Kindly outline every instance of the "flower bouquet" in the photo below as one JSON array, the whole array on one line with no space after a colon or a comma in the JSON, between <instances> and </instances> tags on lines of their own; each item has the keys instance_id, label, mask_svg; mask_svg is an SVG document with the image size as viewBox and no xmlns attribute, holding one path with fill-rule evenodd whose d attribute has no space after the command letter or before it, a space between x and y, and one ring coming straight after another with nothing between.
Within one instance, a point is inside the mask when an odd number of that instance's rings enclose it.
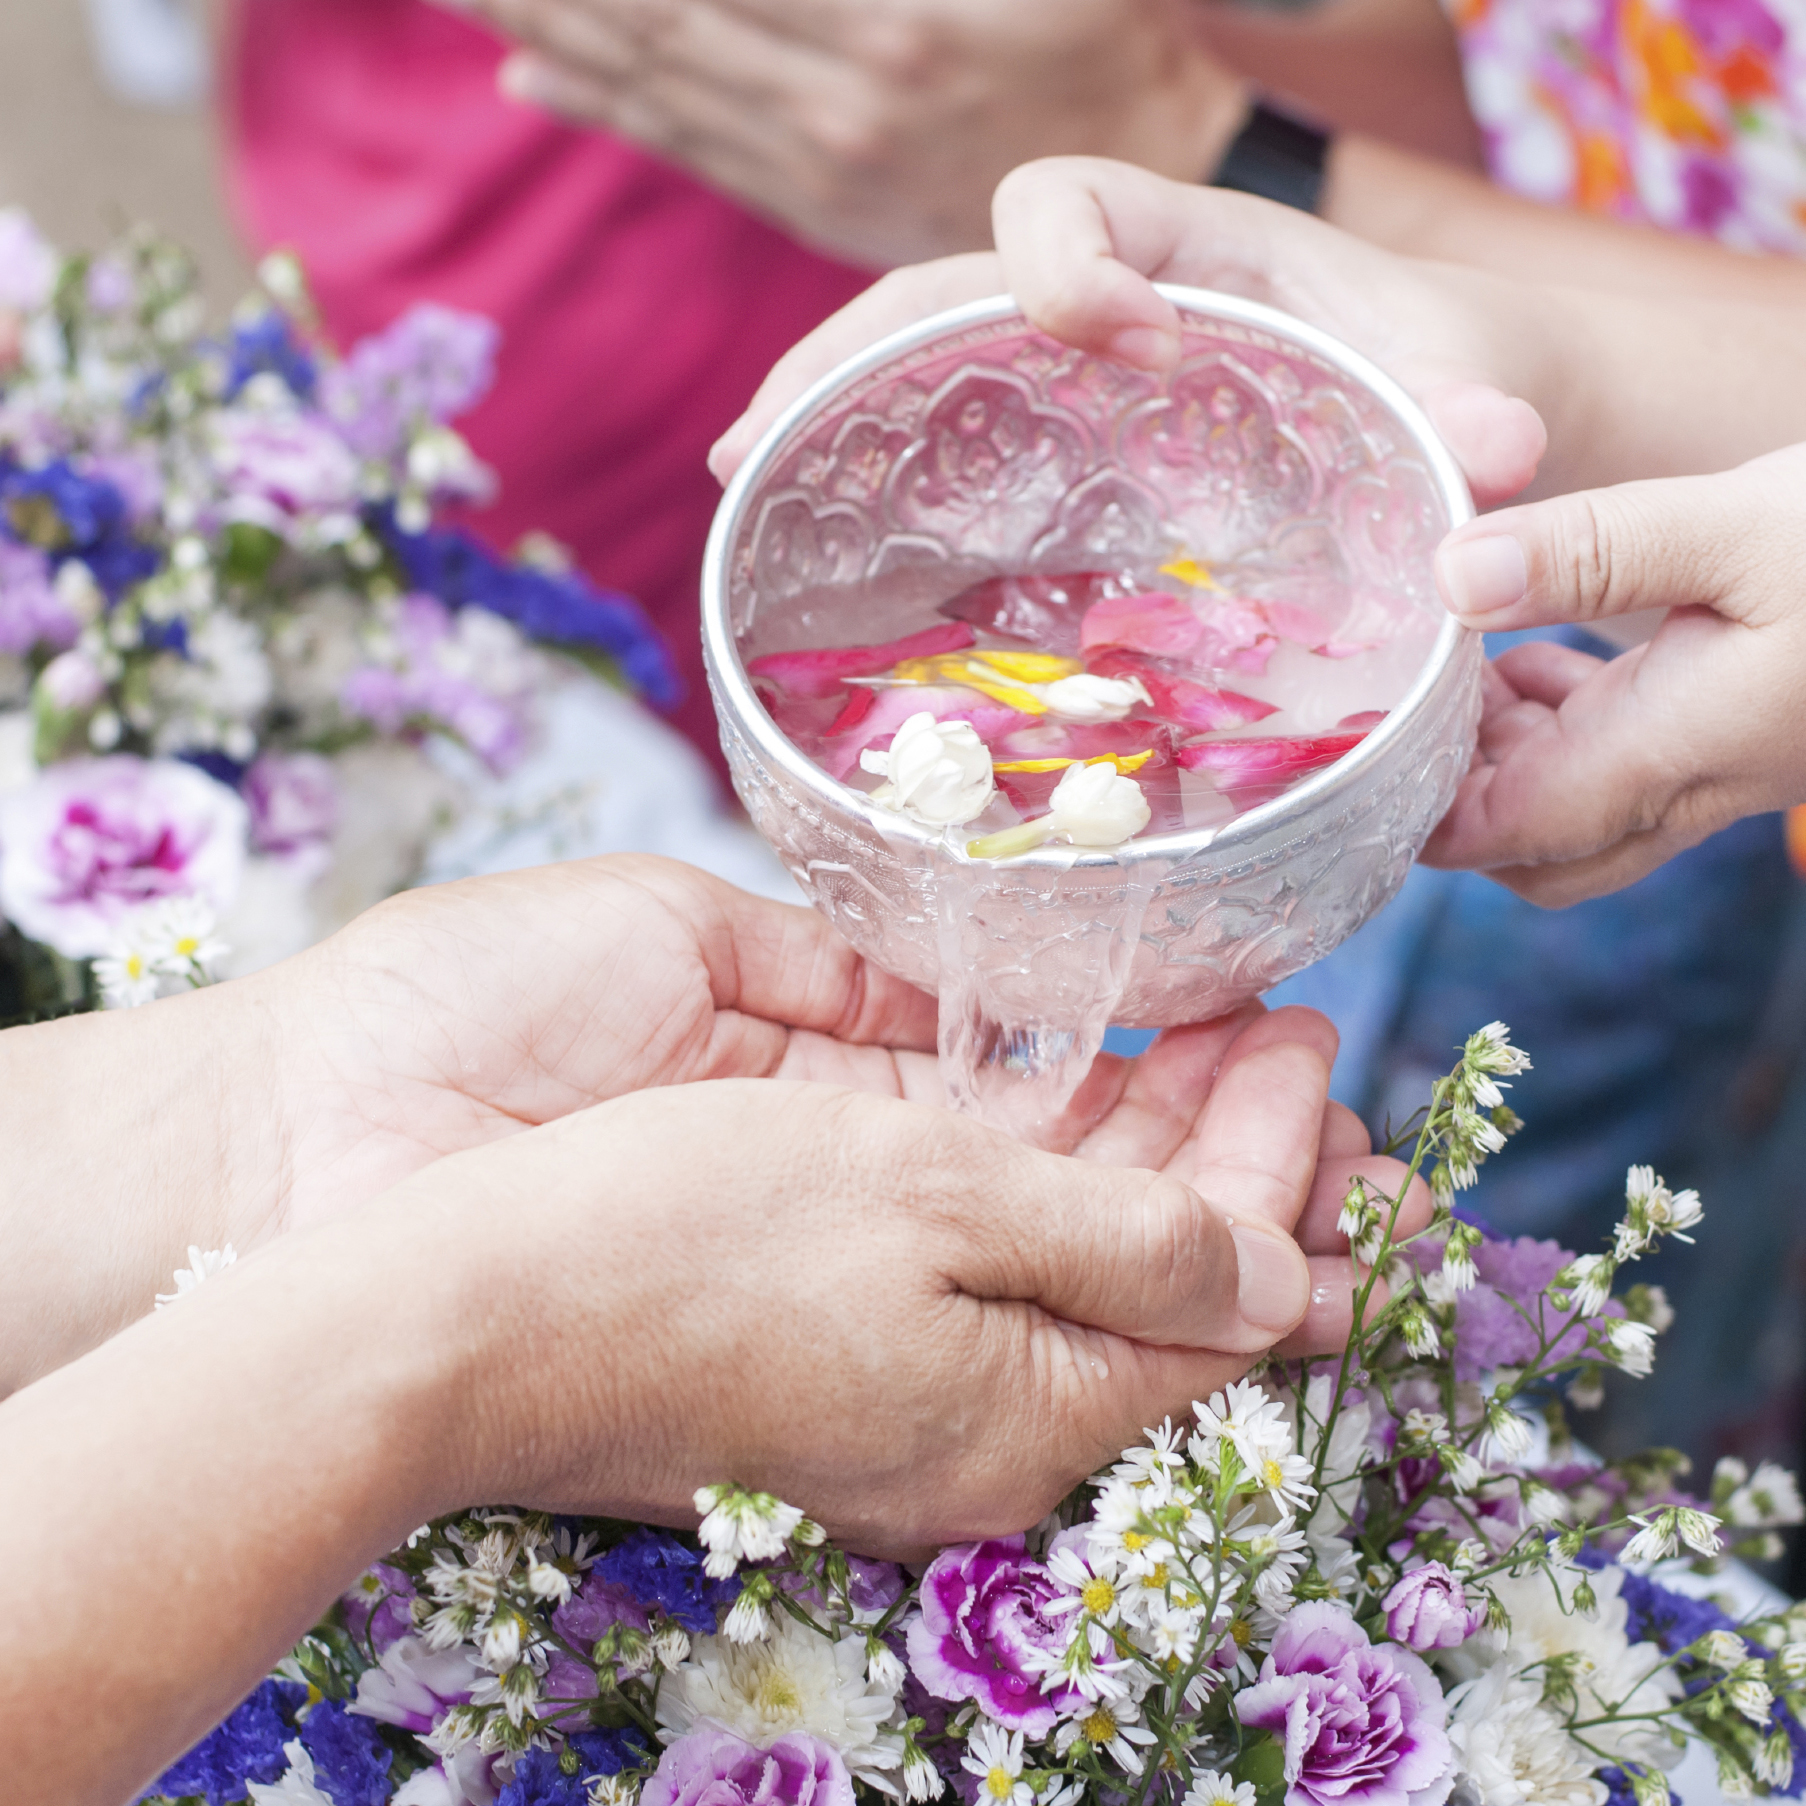
<instances>
[{"instance_id":1,"label":"flower bouquet","mask_svg":"<svg viewBox=\"0 0 1806 1806\"><path fill-rule=\"evenodd\" d=\"M488 387L498 336L489 321L429 303L337 358L322 339L296 262L277 254L223 335L206 332L192 264L175 246L137 232L100 257L60 257L17 209L0 211L0 1022L96 999L140 1003L232 959L243 970L299 948L417 876L430 837L457 822L486 776L508 772L533 743L548 696L590 670L631 686L656 706L675 701L677 680L665 647L633 601L588 585L552 541L532 537L506 562L442 515L489 496L494 481L451 425Z\"/></svg>"},{"instance_id":2,"label":"flower bouquet","mask_svg":"<svg viewBox=\"0 0 1806 1806\"><path fill-rule=\"evenodd\" d=\"M1564 1410L1596 1393L1605 1369L1644 1375L1670 1312L1657 1288L1615 1283L1644 1253L1700 1221L1700 1200L1635 1167L1611 1249L1578 1258L1547 1241L1491 1239L1454 1205L1516 1124L1501 1089L1527 1062L1496 1023L1478 1032L1396 1145L1430 1178L1437 1211L1423 1234L1398 1234L1402 1201L1355 1182L1341 1217L1357 1266L1354 1333L1338 1361L1272 1363L1158 1428L1028 1534L947 1548L913 1570L833 1547L799 1508L728 1483L698 1492L699 1533L490 1508L431 1523L369 1572L233 1716L165 1773L145 1800L296 1806L860 1806L955 1797L972 1806L1657 1806L1670 1798L1666 1773L1691 1741L1710 1747L1724 1795L1798 1794L1806 1767L1806 1607L1741 1622L1679 1586L1678 1557L1709 1566L1729 1548L1763 1554L1801 1509L1790 1475L1721 1464L1707 1501L1677 1490L1686 1463L1669 1451L1598 1465L1572 1443ZM178 1295L220 1264L196 1250Z\"/></svg>"}]
</instances>

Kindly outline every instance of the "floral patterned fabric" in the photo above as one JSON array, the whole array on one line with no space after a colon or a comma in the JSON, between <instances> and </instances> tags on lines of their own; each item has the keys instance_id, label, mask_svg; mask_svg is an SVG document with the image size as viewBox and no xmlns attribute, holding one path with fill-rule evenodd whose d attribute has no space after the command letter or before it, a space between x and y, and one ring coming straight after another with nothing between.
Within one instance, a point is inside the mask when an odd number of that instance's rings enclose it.
<instances>
[{"instance_id":1,"label":"floral patterned fabric","mask_svg":"<svg viewBox=\"0 0 1806 1806\"><path fill-rule=\"evenodd\" d=\"M1470 103L1483 132L1491 174L1501 185L1528 197L1712 238L1741 250L1806 253L1806 0L1443 0L1459 35Z\"/></svg>"}]
</instances>

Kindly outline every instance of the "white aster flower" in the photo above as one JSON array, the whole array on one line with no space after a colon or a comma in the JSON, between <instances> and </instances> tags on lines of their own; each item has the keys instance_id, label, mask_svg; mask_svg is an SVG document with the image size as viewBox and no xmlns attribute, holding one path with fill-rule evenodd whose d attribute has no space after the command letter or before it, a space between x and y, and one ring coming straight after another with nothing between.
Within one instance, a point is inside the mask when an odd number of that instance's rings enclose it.
<instances>
[{"instance_id":1,"label":"white aster flower","mask_svg":"<svg viewBox=\"0 0 1806 1806\"><path fill-rule=\"evenodd\" d=\"M1726 1670L1734 1669L1748 1658L1748 1647L1742 1638L1733 1632L1716 1628L1702 1636L1695 1646L1702 1660Z\"/></svg>"},{"instance_id":2,"label":"white aster flower","mask_svg":"<svg viewBox=\"0 0 1806 1806\"><path fill-rule=\"evenodd\" d=\"M1271 1398L1257 1382L1239 1381L1212 1395L1207 1404L1193 1403L1198 1421L1198 1437L1193 1440L1192 1457L1201 1466L1215 1462L1218 1441L1229 1440L1246 1471L1253 1473L1267 1454L1282 1455L1292 1453L1293 1439L1281 1401Z\"/></svg>"},{"instance_id":3,"label":"white aster flower","mask_svg":"<svg viewBox=\"0 0 1806 1806\"><path fill-rule=\"evenodd\" d=\"M1532 1426L1503 1399L1496 1396L1488 1402L1486 1410L1486 1427L1481 1440L1486 1456L1496 1462L1511 1465L1521 1461L1531 1448L1533 1437Z\"/></svg>"},{"instance_id":4,"label":"white aster flower","mask_svg":"<svg viewBox=\"0 0 1806 1806\"><path fill-rule=\"evenodd\" d=\"M232 1243L227 1243L221 1250L204 1251L192 1244L188 1250L189 1267L176 1269L174 1273L175 1291L170 1294L158 1294L155 1300L156 1308L162 1308L197 1290L208 1278L215 1276L235 1264L238 1257Z\"/></svg>"},{"instance_id":5,"label":"white aster flower","mask_svg":"<svg viewBox=\"0 0 1806 1806\"><path fill-rule=\"evenodd\" d=\"M1197 1773L1180 1806L1255 1806L1256 1790L1250 1782L1237 1783L1230 1777L1217 1771L1205 1770Z\"/></svg>"},{"instance_id":6,"label":"white aster flower","mask_svg":"<svg viewBox=\"0 0 1806 1806\"><path fill-rule=\"evenodd\" d=\"M731 1643L746 1645L762 1641L771 1633L772 1619L765 1598L755 1589L747 1588L740 1593L722 1626L722 1635Z\"/></svg>"},{"instance_id":7,"label":"white aster flower","mask_svg":"<svg viewBox=\"0 0 1806 1806\"><path fill-rule=\"evenodd\" d=\"M277 1782L266 1784L247 1782L248 1794L253 1806L336 1806L331 1797L317 1784L313 1759L298 1739L285 1744L282 1749L291 1766Z\"/></svg>"},{"instance_id":8,"label":"white aster flower","mask_svg":"<svg viewBox=\"0 0 1806 1806\"><path fill-rule=\"evenodd\" d=\"M1127 1775L1141 1775L1144 1766L1140 1749L1157 1741L1154 1734L1139 1724L1139 1706L1126 1696L1089 1703L1079 1716L1066 1719L1057 1730L1054 1740L1055 1753L1063 1758L1081 1741L1098 1751L1108 1754Z\"/></svg>"},{"instance_id":9,"label":"white aster flower","mask_svg":"<svg viewBox=\"0 0 1806 1806\"><path fill-rule=\"evenodd\" d=\"M1732 1681L1727 1688L1727 1693L1733 1706L1747 1719L1760 1728L1767 1725L1773 1706L1773 1693L1764 1680L1752 1674Z\"/></svg>"},{"instance_id":10,"label":"white aster flower","mask_svg":"<svg viewBox=\"0 0 1806 1806\"><path fill-rule=\"evenodd\" d=\"M909 1801L919 1803L938 1798L945 1790L945 1779L928 1755L912 1743L908 1751L903 1768L903 1780L905 1795Z\"/></svg>"},{"instance_id":11,"label":"white aster flower","mask_svg":"<svg viewBox=\"0 0 1806 1806\"><path fill-rule=\"evenodd\" d=\"M1773 1462L1763 1461L1751 1477L1738 1472L1722 1507L1726 1521L1738 1527L1799 1524L1802 1520L1802 1500L1794 1475ZM1720 1461L1714 1477L1727 1474L1728 1461Z\"/></svg>"},{"instance_id":12,"label":"white aster flower","mask_svg":"<svg viewBox=\"0 0 1806 1806\"><path fill-rule=\"evenodd\" d=\"M569 1576L553 1563L537 1558L530 1565L527 1575L528 1588L535 1598L559 1606L570 1598L572 1589Z\"/></svg>"},{"instance_id":13,"label":"white aster flower","mask_svg":"<svg viewBox=\"0 0 1806 1806\"><path fill-rule=\"evenodd\" d=\"M1595 1759L1576 1743L1556 1716L1541 1705L1541 1687L1532 1680L1513 1678L1503 1664L1456 1692L1447 1732L1460 1770L1456 1795L1470 1806L1604 1806L1608 1791L1593 1775Z\"/></svg>"},{"instance_id":14,"label":"white aster flower","mask_svg":"<svg viewBox=\"0 0 1806 1806\"><path fill-rule=\"evenodd\" d=\"M907 1677L905 1664L892 1648L878 1636L867 1636L866 1667L867 1677L871 1684L895 1695L903 1686Z\"/></svg>"},{"instance_id":15,"label":"white aster flower","mask_svg":"<svg viewBox=\"0 0 1806 1806\"><path fill-rule=\"evenodd\" d=\"M990 1720L980 1720L967 1741L967 1754L962 1760L962 1768L980 1778L979 1796L985 1806L1032 1806L1034 1792L1022 1778L1023 1760L1023 1733L1019 1731L1012 1733Z\"/></svg>"},{"instance_id":16,"label":"white aster flower","mask_svg":"<svg viewBox=\"0 0 1806 1806\"><path fill-rule=\"evenodd\" d=\"M1604 1255L1590 1254L1579 1257L1561 1270L1553 1283L1571 1293L1571 1309L1582 1317L1596 1317L1609 1297L1616 1266L1614 1261Z\"/></svg>"},{"instance_id":17,"label":"white aster flower","mask_svg":"<svg viewBox=\"0 0 1806 1806\"><path fill-rule=\"evenodd\" d=\"M1050 1616L1067 1615L1081 1610L1099 1626L1113 1626L1121 1616L1122 1597L1115 1583L1107 1574L1101 1573L1070 1543L1063 1543L1050 1551L1047 1560L1048 1571L1064 1590L1063 1596L1049 1602L1045 1609Z\"/></svg>"},{"instance_id":18,"label":"white aster flower","mask_svg":"<svg viewBox=\"0 0 1806 1806\"><path fill-rule=\"evenodd\" d=\"M133 926L138 944L143 947L160 972L178 977L210 972L230 951L216 934L217 918L213 909L198 897L172 897L144 907L136 913Z\"/></svg>"},{"instance_id":19,"label":"white aster flower","mask_svg":"<svg viewBox=\"0 0 1806 1806\"><path fill-rule=\"evenodd\" d=\"M639 1780L624 1774L594 1776L586 1784L589 1806L637 1806L642 1784ZM399 1797L394 1806L400 1806Z\"/></svg>"},{"instance_id":20,"label":"white aster flower","mask_svg":"<svg viewBox=\"0 0 1806 1806\"><path fill-rule=\"evenodd\" d=\"M680 1626L674 1623L667 1623L652 1637L652 1650L658 1664L666 1670L674 1670L682 1666L690 1657L692 1644L689 1634Z\"/></svg>"},{"instance_id":21,"label":"white aster flower","mask_svg":"<svg viewBox=\"0 0 1806 1806\"><path fill-rule=\"evenodd\" d=\"M153 961L145 950L122 937L111 951L98 957L94 963L95 978L101 989L104 1008L109 1009L136 1008L156 1001L160 992L159 976Z\"/></svg>"},{"instance_id":22,"label":"white aster flower","mask_svg":"<svg viewBox=\"0 0 1806 1806\"><path fill-rule=\"evenodd\" d=\"M1509 1043L1510 1030L1504 1023L1495 1020L1481 1028L1468 1038L1463 1051L1464 1062L1470 1071L1508 1077L1531 1069L1531 1062L1524 1052Z\"/></svg>"},{"instance_id":23,"label":"white aster flower","mask_svg":"<svg viewBox=\"0 0 1806 1806\"><path fill-rule=\"evenodd\" d=\"M861 768L886 780L872 795L872 800L935 827L968 823L984 812L994 793L991 755L970 722L958 720L941 721L927 710L905 719L887 751L862 750Z\"/></svg>"},{"instance_id":24,"label":"white aster flower","mask_svg":"<svg viewBox=\"0 0 1806 1806\"><path fill-rule=\"evenodd\" d=\"M765 1641L743 1647L716 1636L696 1640L690 1663L665 1677L659 1690L658 1717L664 1729L681 1733L707 1717L763 1749L793 1730L806 1732L835 1747L854 1776L886 1792L896 1792L894 1773L903 1762L903 1739L891 1726L897 1693L867 1676L866 1637L856 1634L834 1641L782 1614Z\"/></svg>"},{"instance_id":25,"label":"white aster flower","mask_svg":"<svg viewBox=\"0 0 1806 1806\"><path fill-rule=\"evenodd\" d=\"M726 1580L740 1563L774 1560L784 1553L785 1544L803 1521L802 1510L782 1503L770 1494L751 1492L729 1484L699 1488L694 1497L695 1508L703 1517L697 1534L708 1551L704 1570L713 1578Z\"/></svg>"}]
</instances>

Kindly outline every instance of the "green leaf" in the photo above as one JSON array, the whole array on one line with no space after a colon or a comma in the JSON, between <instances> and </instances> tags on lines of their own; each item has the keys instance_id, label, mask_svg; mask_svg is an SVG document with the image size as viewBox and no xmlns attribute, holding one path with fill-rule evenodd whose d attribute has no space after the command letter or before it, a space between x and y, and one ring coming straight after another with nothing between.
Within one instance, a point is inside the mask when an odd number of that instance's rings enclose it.
<instances>
[{"instance_id":1,"label":"green leaf","mask_svg":"<svg viewBox=\"0 0 1806 1806\"><path fill-rule=\"evenodd\" d=\"M1248 1742L1232 1767L1232 1776L1236 1781L1251 1783L1262 1798L1278 1795L1285 1786L1283 1746L1264 1732Z\"/></svg>"}]
</instances>

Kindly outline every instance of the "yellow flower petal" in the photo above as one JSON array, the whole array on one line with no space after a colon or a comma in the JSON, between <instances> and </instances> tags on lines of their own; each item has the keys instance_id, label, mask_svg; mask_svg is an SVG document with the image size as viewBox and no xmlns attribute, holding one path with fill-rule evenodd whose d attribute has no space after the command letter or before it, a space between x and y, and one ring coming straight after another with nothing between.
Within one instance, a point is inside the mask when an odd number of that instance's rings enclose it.
<instances>
[{"instance_id":1,"label":"yellow flower petal","mask_svg":"<svg viewBox=\"0 0 1806 1806\"><path fill-rule=\"evenodd\" d=\"M1223 589L1207 566L1189 557L1180 557L1158 568L1161 574L1170 575L1193 587L1219 592Z\"/></svg>"}]
</instances>

